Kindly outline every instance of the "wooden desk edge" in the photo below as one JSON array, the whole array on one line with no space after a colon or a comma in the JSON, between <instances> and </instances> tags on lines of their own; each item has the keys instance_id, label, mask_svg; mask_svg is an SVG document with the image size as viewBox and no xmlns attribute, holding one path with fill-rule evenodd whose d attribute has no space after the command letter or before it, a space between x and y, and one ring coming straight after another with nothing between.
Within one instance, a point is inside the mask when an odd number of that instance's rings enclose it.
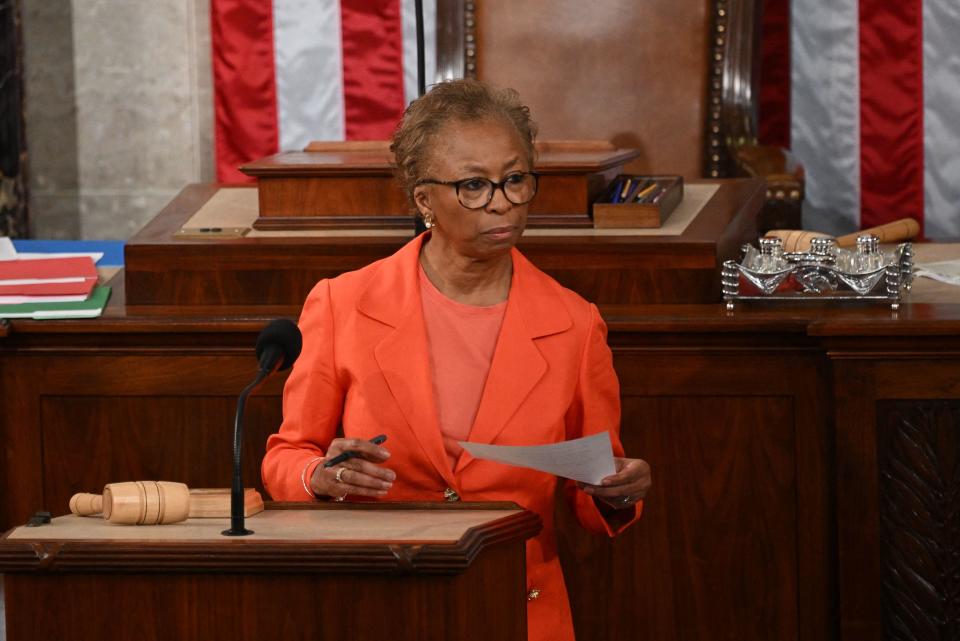
<instances>
[{"instance_id":1,"label":"wooden desk edge","mask_svg":"<svg viewBox=\"0 0 960 641\"><path fill-rule=\"evenodd\" d=\"M309 509L314 510L493 510L516 509L516 513L467 530L457 543L447 544L415 542L393 543L389 541L373 542L262 541L241 538L199 542L171 541L47 540L9 539L12 529L0 536L0 573L34 572L49 573L84 573L108 571L118 573L291 573L319 573L342 572L391 574L456 574L465 570L486 549L511 541L524 541L540 532L543 526L539 516L512 503L343 503L303 503L281 504L267 501L267 510Z\"/></svg>"}]
</instances>

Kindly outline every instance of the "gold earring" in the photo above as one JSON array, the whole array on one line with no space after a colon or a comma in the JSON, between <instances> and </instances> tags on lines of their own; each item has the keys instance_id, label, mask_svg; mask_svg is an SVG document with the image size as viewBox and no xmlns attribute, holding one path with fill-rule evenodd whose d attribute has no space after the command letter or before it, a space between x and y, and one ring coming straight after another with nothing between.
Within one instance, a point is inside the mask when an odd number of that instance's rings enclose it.
<instances>
[{"instance_id":1,"label":"gold earring","mask_svg":"<svg viewBox=\"0 0 960 641\"><path fill-rule=\"evenodd\" d=\"M432 215L427 213L423 213L422 217L424 224L427 229L434 227L435 223Z\"/></svg>"}]
</instances>

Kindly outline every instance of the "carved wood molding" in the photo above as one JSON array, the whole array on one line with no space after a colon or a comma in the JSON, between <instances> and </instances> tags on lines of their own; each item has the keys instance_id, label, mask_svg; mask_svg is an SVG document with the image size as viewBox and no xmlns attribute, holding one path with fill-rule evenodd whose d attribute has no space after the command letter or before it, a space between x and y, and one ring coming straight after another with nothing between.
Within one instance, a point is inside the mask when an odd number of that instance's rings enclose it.
<instances>
[{"instance_id":1,"label":"carved wood molding","mask_svg":"<svg viewBox=\"0 0 960 641\"><path fill-rule=\"evenodd\" d=\"M908 401L884 402L878 408L878 449L881 569L881 621L884 638L923 641L942 641L960 637L960 400L928 402Z\"/></svg>"},{"instance_id":2,"label":"carved wood molding","mask_svg":"<svg viewBox=\"0 0 960 641\"><path fill-rule=\"evenodd\" d=\"M68 572L83 573L107 571L118 573L170 572L189 573L241 572L246 573L305 573L348 572L397 574L457 574L467 569L484 550L509 541L522 541L538 534L543 525L537 515L528 511L519 512L468 530L458 542L450 544L406 543L285 542L248 540L240 541L128 541L0 539L0 572ZM443 509L447 504L432 504L385 505L373 507L347 503L334 506L323 504L300 505L314 509ZM493 509L503 505L466 503L450 509ZM289 509L271 503L267 509Z\"/></svg>"},{"instance_id":3,"label":"carved wood molding","mask_svg":"<svg viewBox=\"0 0 960 641\"><path fill-rule=\"evenodd\" d=\"M476 31L476 0L438 0L436 21L437 29L436 54L437 66L434 82L458 78L477 78L476 49L477 36Z\"/></svg>"},{"instance_id":4,"label":"carved wood molding","mask_svg":"<svg viewBox=\"0 0 960 641\"><path fill-rule=\"evenodd\" d=\"M704 174L710 177L729 177L737 174L734 150L756 145L758 110L758 64L761 6L759 0L715 0L712 4L707 95L707 117L705 143Z\"/></svg>"},{"instance_id":5,"label":"carved wood molding","mask_svg":"<svg viewBox=\"0 0 960 641\"><path fill-rule=\"evenodd\" d=\"M728 175L726 169L727 161L722 128L722 104L726 43L728 32L728 0L718 0L713 4L711 35L710 34L707 113L705 161L705 175L715 178Z\"/></svg>"}]
</instances>

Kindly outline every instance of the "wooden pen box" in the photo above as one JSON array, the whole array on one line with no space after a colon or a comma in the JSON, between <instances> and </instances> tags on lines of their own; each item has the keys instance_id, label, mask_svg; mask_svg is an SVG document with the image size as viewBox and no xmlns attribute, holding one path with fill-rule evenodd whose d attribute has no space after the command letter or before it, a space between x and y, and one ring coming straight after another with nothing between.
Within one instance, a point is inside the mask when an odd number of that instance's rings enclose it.
<instances>
[{"instance_id":1,"label":"wooden pen box","mask_svg":"<svg viewBox=\"0 0 960 641\"><path fill-rule=\"evenodd\" d=\"M599 200L593 204L593 224L595 228L659 228L683 198L683 180L681 176L645 176L621 175L614 180ZM622 196L626 202L617 202ZM623 193L626 184L626 194Z\"/></svg>"}]
</instances>

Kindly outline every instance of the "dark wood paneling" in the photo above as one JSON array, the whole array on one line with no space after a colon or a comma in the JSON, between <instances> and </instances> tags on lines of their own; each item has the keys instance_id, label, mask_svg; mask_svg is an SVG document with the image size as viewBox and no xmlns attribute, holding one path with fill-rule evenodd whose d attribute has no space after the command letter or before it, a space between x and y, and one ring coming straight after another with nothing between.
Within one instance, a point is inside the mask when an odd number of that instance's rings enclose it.
<instances>
[{"instance_id":1,"label":"dark wood paneling","mask_svg":"<svg viewBox=\"0 0 960 641\"><path fill-rule=\"evenodd\" d=\"M877 411L877 450L879 477L881 586L880 591L882 638L921 641L944 641L960 638L960 447L960 399L948 402L887 401L879 403Z\"/></svg>"},{"instance_id":2,"label":"dark wood paneling","mask_svg":"<svg viewBox=\"0 0 960 641\"><path fill-rule=\"evenodd\" d=\"M625 399L623 434L629 453L652 461L655 485L643 519L618 540L594 539L561 518L561 543L580 639L649 638L661 633L668 638L724 638L727 628L746 638L782 638L880 641L887 627L881 595L890 554L881 531L881 458L883 443L888 400L902 400L909 406L959 398L960 306L912 304L895 317L882 307L745 307L729 314L719 305L620 305L603 308ZM64 465L74 465L81 438L67 433L71 414L85 433L126 429L136 411L157 412L154 430L203 414L212 422L231 424L233 395L247 382L255 366L251 345L268 315L290 309L122 307L111 307L103 319L71 322L15 321L0 340L0 388L5 412L0 416L5 458L2 470L4 526L20 521L43 504L44 486L59 483L46 452L56 450ZM278 377L263 389L264 416L276 411L283 380ZM131 441L123 445L148 467L147 448ZM144 425L130 428L147 446L157 440ZM941 440L935 453L945 465L952 446ZM727 613L711 609L714 599L740 618L732 624ZM751 611L744 604L752 585L760 586ZM93 409L96 398L125 409ZM932 423L940 433L958 419ZM191 455L164 444L174 457ZM156 409L173 398L170 411ZM900 461L913 465L912 451ZM212 465L203 455L197 465Z\"/></svg>"},{"instance_id":3,"label":"dark wood paneling","mask_svg":"<svg viewBox=\"0 0 960 641\"><path fill-rule=\"evenodd\" d=\"M9 574L5 577L9 619L6 637L11 641L32 639L125 640L134 638L146 641L173 639L205 641L279 639L386 639L408 641L463 639L526 639L523 545L517 540L487 549L465 571L453 576L402 576L378 574L130 574Z\"/></svg>"},{"instance_id":4,"label":"dark wood paneling","mask_svg":"<svg viewBox=\"0 0 960 641\"><path fill-rule=\"evenodd\" d=\"M880 580L878 531L879 525L877 487L875 389L875 378L869 365L849 360L840 360L833 363L835 385L837 458L836 463L839 606L840 612L841 638L845 641L877 641L881 640L879 593Z\"/></svg>"},{"instance_id":5,"label":"dark wood paneling","mask_svg":"<svg viewBox=\"0 0 960 641\"><path fill-rule=\"evenodd\" d=\"M258 181L260 217L311 217L334 216L399 216L409 212L410 206L396 180L388 171L382 176L339 177L335 176L278 176L262 177Z\"/></svg>"},{"instance_id":6,"label":"dark wood paneling","mask_svg":"<svg viewBox=\"0 0 960 641\"><path fill-rule=\"evenodd\" d=\"M941 338L951 318L946 305L937 309L932 336L923 335L916 320L903 324L903 336L892 335L888 321L844 320L826 331L832 354L836 408L839 619L843 641L872 641L913 638L947 639L957 635L934 610L923 617L901 620L924 591L937 593L942 611L956 618L957 598L956 563L958 544L956 517L957 466L960 450L957 439L958 355L951 347L960 331L955 318L953 335ZM939 542L946 564L932 569L918 553L925 545ZM945 520L946 529L925 542L922 537L935 531L936 512ZM939 475L945 486L935 493L926 486ZM923 572L930 572L928 586L916 585ZM865 334L857 337L852 330L859 323ZM920 315L930 314L931 309L919 309ZM898 558L908 551L909 559Z\"/></svg>"},{"instance_id":7,"label":"dark wood paneling","mask_svg":"<svg viewBox=\"0 0 960 641\"><path fill-rule=\"evenodd\" d=\"M67 512L70 495L79 491L100 492L106 483L133 480L162 480L182 482L192 488L229 487L232 476L233 421L236 405L236 397L174 396L123 397L106 395L79 397L43 396L40 405L40 420L44 467L43 483L44 497L43 507L56 514ZM246 405L243 450L243 481L245 487L255 487L265 496L259 469L265 450L266 438L278 429L281 419L280 396L252 396Z\"/></svg>"},{"instance_id":8,"label":"dark wood paneling","mask_svg":"<svg viewBox=\"0 0 960 641\"><path fill-rule=\"evenodd\" d=\"M624 399L623 436L625 449L648 460L654 471L654 484L641 522L611 544L584 533L566 518L559 528L566 577L576 587L600 580L610 589L572 590L578 638L603 639L634 638L659 639L798 639L798 520L794 410L791 398L752 398L690 397L658 398L629 396Z\"/></svg>"},{"instance_id":9,"label":"dark wood paneling","mask_svg":"<svg viewBox=\"0 0 960 641\"><path fill-rule=\"evenodd\" d=\"M195 487L229 487L231 478L232 438L236 396L253 377L256 367L252 348L214 347L208 335L205 347L175 347L175 341L167 341L168 351L150 345L160 336L144 339L145 347L123 346L125 337L103 336L100 351L82 346L51 353L43 348L3 354L2 367L17 374L0 380L4 401L5 448L6 464L0 474L8 487L15 488L0 505L0 526L6 528L25 521L33 512L44 508L56 513L66 512L69 496L78 491L99 491L106 482L134 480L176 480ZM276 430L280 422L280 396L285 376L274 376L249 399L245 424L244 483L260 488L259 463L263 455L266 436Z\"/></svg>"}]
</instances>

